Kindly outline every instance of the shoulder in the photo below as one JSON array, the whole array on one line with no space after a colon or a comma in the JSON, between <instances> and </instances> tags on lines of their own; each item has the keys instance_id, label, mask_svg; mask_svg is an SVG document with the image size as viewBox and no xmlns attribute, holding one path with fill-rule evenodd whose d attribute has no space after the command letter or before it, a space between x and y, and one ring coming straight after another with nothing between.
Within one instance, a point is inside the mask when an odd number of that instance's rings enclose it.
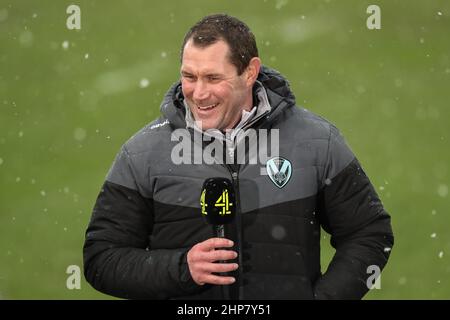
<instances>
[{"instance_id":1,"label":"shoulder","mask_svg":"<svg viewBox=\"0 0 450 320\"><path fill-rule=\"evenodd\" d=\"M334 135L339 135L339 131L333 123L326 119L302 107L297 106L289 109L290 111L285 120L282 126L297 138L308 140L322 140L329 141Z\"/></svg>"},{"instance_id":2,"label":"shoulder","mask_svg":"<svg viewBox=\"0 0 450 320\"><path fill-rule=\"evenodd\" d=\"M353 160L355 156L345 139L337 127L332 123L326 119L304 108L298 107L290 109L290 113L280 125L280 137L294 144L303 150L307 150L310 156L315 158L321 167L329 168L332 172L328 173L333 176L341 170Z\"/></svg>"},{"instance_id":3,"label":"shoulder","mask_svg":"<svg viewBox=\"0 0 450 320\"><path fill-rule=\"evenodd\" d=\"M135 155L151 151L156 147L161 148L161 143L167 142L167 137L170 142L170 137L172 130L168 119L162 116L147 124L126 141L124 145L125 150L131 155Z\"/></svg>"}]
</instances>

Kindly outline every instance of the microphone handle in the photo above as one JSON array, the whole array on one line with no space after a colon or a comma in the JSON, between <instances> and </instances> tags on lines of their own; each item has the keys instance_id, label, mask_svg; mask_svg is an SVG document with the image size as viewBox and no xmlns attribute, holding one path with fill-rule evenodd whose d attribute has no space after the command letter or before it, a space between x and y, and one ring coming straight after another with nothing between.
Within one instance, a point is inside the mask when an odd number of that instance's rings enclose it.
<instances>
[{"instance_id":1,"label":"microphone handle","mask_svg":"<svg viewBox=\"0 0 450 320\"><path fill-rule=\"evenodd\" d=\"M225 238L225 229L223 224L219 225L216 225L216 234L218 238Z\"/></svg>"}]
</instances>

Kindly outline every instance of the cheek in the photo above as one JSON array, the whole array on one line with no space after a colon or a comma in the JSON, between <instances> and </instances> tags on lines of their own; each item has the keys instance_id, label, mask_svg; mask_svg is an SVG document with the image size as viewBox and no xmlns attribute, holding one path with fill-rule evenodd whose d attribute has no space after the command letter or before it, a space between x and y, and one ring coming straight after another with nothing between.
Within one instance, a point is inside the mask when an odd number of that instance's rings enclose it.
<instances>
[{"instance_id":1,"label":"cheek","mask_svg":"<svg viewBox=\"0 0 450 320\"><path fill-rule=\"evenodd\" d=\"M223 102L228 105L228 104L232 104L235 99L234 95L233 90L230 86L223 86L218 88L215 91L215 95Z\"/></svg>"},{"instance_id":2,"label":"cheek","mask_svg":"<svg viewBox=\"0 0 450 320\"><path fill-rule=\"evenodd\" d=\"M192 95L194 89L193 85L186 81L182 81L182 88L183 96L187 98L190 98Z\"/></svg>"}]
</instances>

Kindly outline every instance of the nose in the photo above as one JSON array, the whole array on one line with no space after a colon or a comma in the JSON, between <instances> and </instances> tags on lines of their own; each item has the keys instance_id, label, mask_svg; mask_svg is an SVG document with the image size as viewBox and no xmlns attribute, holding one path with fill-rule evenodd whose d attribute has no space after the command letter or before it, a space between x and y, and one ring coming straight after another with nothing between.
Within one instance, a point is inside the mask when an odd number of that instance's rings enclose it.
<instances>
[{"instance_id":1,"label":"nose","mask_svg":"<svg viewBox=\"0 0 450 320\"><path fill-rule=\"evenodd\" d=\"M193 93L193 100L196 101L201 101L207 99L209 95L208 87L206 83L204 81L198 80L195 85Z\"/></svg>"}]
</instances>

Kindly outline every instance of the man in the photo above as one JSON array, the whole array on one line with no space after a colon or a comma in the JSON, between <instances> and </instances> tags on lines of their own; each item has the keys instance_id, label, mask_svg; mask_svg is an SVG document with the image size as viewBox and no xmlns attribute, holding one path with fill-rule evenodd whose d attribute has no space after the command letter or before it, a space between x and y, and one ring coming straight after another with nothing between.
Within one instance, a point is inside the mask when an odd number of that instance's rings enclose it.
<instances>
[{"instance_id":1,"label":"man","mask_svg":"<svg viewBox=\"0 0 450 320\"><path fill-rule=\"evenodd\" d=\"M189 30L184 39L181 56L181 80L170 88L161 105L161 117L145 127L124 144L115 161L99 194L87 232L84 248L84 267L86 279L99 291L123 298L176 299L224 299L224 288L230 288L231 299L360 299L369 289L367 283L369 265L382 269L386 263L393 243L390 219L365 173L337 129L327 121L295 105L295 98L286 80L277 72L261 65L254 36L244 23L230 16L219 14L205 17ZM216 238L200 214L199 197L204 180L211 177L223 177L231 179L236 187L237 215L228 238ZM278 137L278 155L262 163L238 162L235 151L242 147L249 153L248 141L239 138L236 132L252 131ZM195 147L205 150L212 140L226 142L224 156L213 154L217 161L212 163L173 160L179 140L173 138L176 131L184 130ZM320 226L331 234L331 244L337 250L325 274L320 273ZM182 158L190 160L196 157L192 149L185 149ZM209 138L195 141L195 133L202 133Z\"/></svg>"}]
</instances>

